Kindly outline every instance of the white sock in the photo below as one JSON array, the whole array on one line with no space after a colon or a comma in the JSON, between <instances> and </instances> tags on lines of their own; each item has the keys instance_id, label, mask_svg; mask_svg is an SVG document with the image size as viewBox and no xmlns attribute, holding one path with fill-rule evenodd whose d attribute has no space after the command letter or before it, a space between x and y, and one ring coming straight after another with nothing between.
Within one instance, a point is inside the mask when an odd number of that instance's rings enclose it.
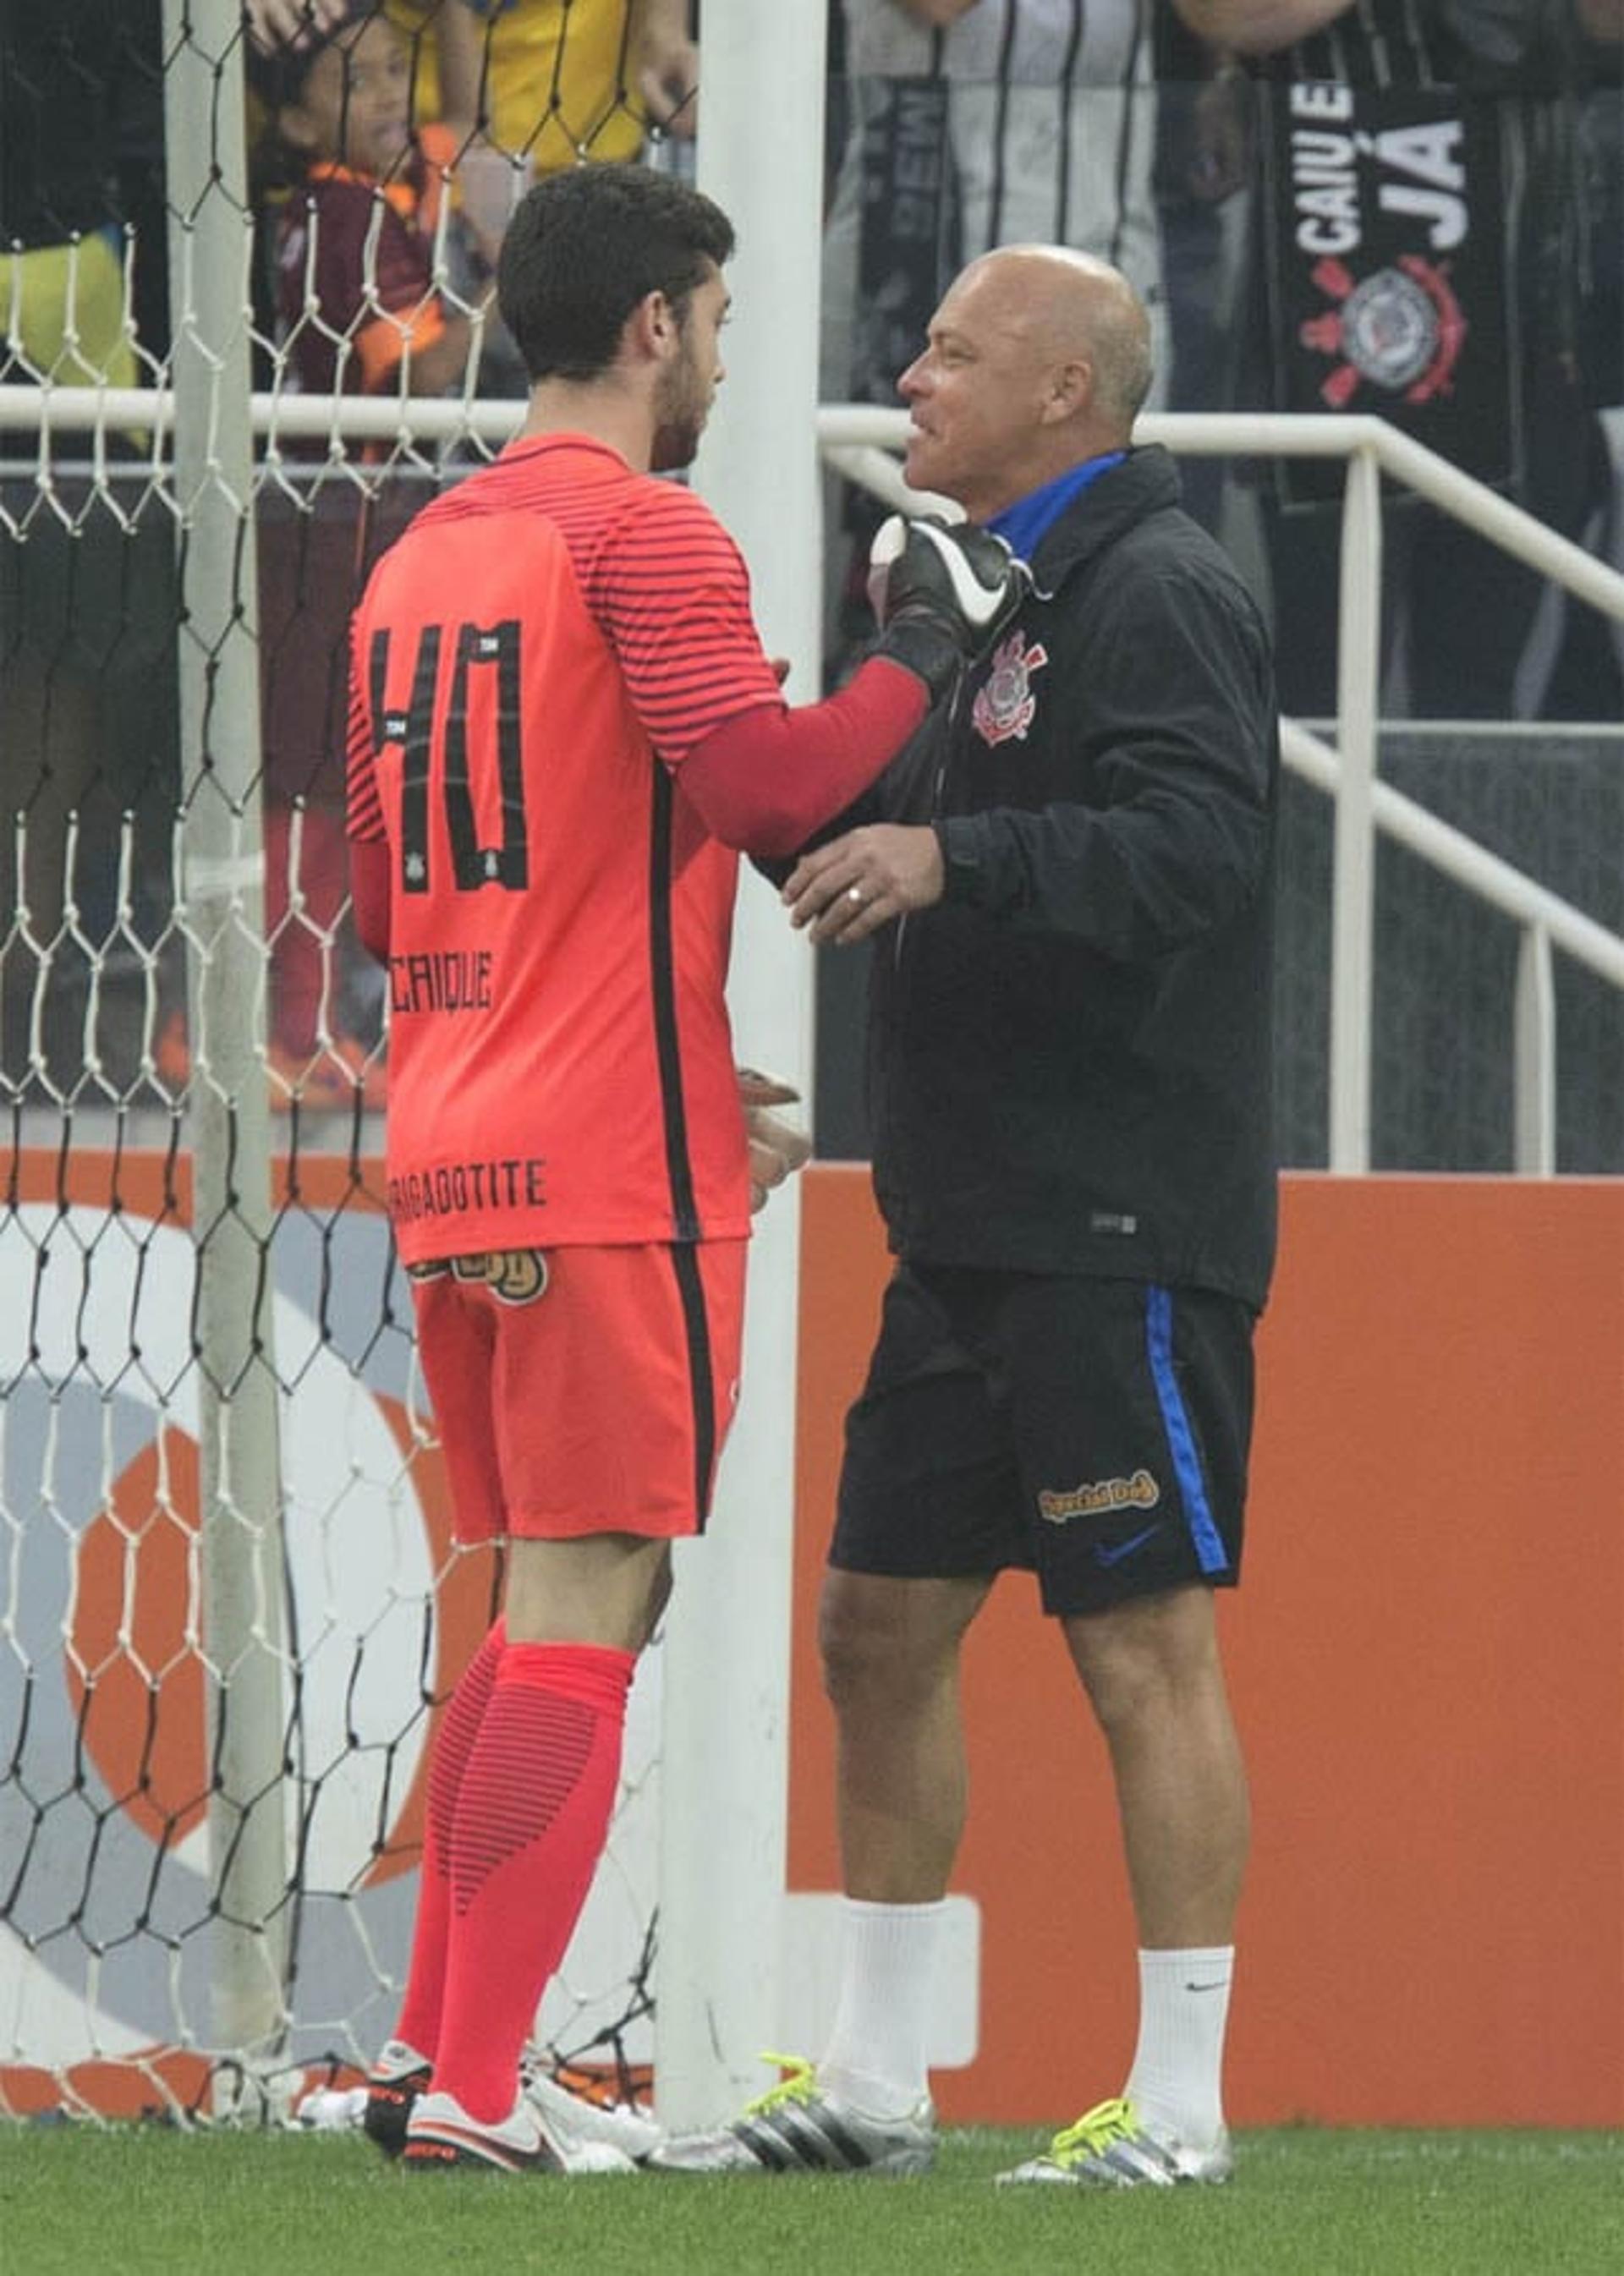
<instances>
[{"instance_id":1,"label":"white sock","mask_svg":"<svg viewBox=\"0 0 1624 2276\"><path fill-rule=\"evenodd\" d=\"M928 2093L926 2037L935 1948L945 1900L922 1904L889 1904L843 1899L841 1988L830 2040L817 2068L820 2085L869 2116L887 2118L909 2114Z\"/></svg>"},{"instance_id":2,"label":"white sock","mask_svg":"<svg viewBox=\"0 0 1624 2276\"><path fill-rule=\"evenodd\" d=\"M1171 2131L1193 2149L1210 2148L1224 2125L1220 2073L1233 1965L1233 1946L1139 1951L1141 2007L1137 2045L1125 2094L1152 2129Z\"/></svg>"}]
</instances>

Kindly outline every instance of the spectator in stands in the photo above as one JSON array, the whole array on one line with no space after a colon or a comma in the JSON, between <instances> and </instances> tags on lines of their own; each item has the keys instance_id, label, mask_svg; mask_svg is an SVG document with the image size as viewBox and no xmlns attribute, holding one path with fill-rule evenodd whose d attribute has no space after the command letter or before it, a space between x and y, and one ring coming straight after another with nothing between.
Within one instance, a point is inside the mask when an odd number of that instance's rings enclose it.
<instances>
[{"instance_id":1,"label":"spectator in stands","mask_svg":"<svg viewBox=\"0 0 1624 2276\"><path fill-rule=\"evenodd\" d=\"M692 137L696 118L698 51L690 35L688 0L388 0L388 12L413 38L414 118L446 118L466 136L478 125L485 143L525 179L582 158L613 160L636 156L650 123L677 137ZM253 42L262 49L293 46L330 32L343 21L346 0L244 0Z\"/></svg>"},{"instance_id":2,"label":"spectator in stands","mask_svg":"<svg viewBox=\"0 0 1624 2276\"><path fill-rule=\"evenodd\" d=\"M452 166L459 223L446 241L447 281L454 294L470 306L487 300L507 218L530 179L564 165L636 156L650 125L678 138L692 137L695 123L698 57L688 30L687 0L376 0L408 42L409 117L421 128L429 121L441 163ZM331 36L351 13L349 0L244 0L252 48L261 57L299 56ZM491 305L481 330L479 391L524 396L528 384L521 360Z\"/></svg>"},{"instance_id":3,"label":"spectator in stands","mask_svg":"<svg viewBox=\"0 0 1624 2276\"><path fill-rule=\"evenodd\" d=\"M1580 367L1589 400L1596 408L1590 459L1575 520L1578 537L1624 570L1624 0L1579 0L1581 82L1574 120L1587 255L1581 297ZM1545 717L1613 720L1624 713L1624 627L1551 588L1521 670L1528 697Z\"/></svg>"},{"instance_id":4,"label":"spectator in stands","mask_svg":"<svg viewBox=\"0 0 1624 2276\"><path fill-rule=\"evenodd\" d=\"M393 13L430 34L424 46L421 101L430 116L436 100L447 118L478 123L490 147L508 161L521 161L526 178L587 159L614 161L636 157L650 124L678 136L692 137L696 119L697 51L688 34L688 0L391 0Z\"/></svg>"},{"instance_id":5,"label":"spectator in stands","mask_svg":"<svg viewBox=\"0 0 1624 2276\"><path fill-rule=\"evenodd\" d=\"M1595 254L1575 151L1572 104L1582 80L1581 31L1620 42L1617 0L1459 0L1426 11L1402 0L1174 0L1186 27L1257 81L1256 119L1264 147L1250 232L1240 396L1248 406L1378 411L1570 534L1582 530L1595 489L1593 386L1582 351L1588 262ZM1538 577L1427 507L1408 504L1389 517L1388 709L1436 717L1511 717L1520 708L1519 668L1543 592ZM1326 716L1334 709L1337 512L1310 500L1317 478L1301 467L1261 490L1272 581L1283 706L1303 716ZM1292 170L1291 85L1336 86L1350 145L1364 154L1345 186L1359 217L1338 247L1320 231L1308 252ZM1429 216L1424 180L1377 208L1367 195L1385 129L1436 133L1452 173L1449 212ZM1383 345L1430 335L1438 351L1427 368L1384 368ZM1412 304L1413 323L1398 309L1352 330L1340 313L1394 288ZM1408 215L1414 242L1399 252L1393 215ZM1416 284L1440 311L1434 324Z\"/></svg>"},{"instance_id":6,"label":"spectator in stands","mask_svg":"<svg viewBox=\"0 0 1624 2276\"><path fill-rule=\"evenodd\" d=\"M468 298L489 287L507 222L519 198L535 178L581 161L612 162L637 157L650 124L678 137L692 137L696 114L697 53L688 36L688 0L391 0L391 12L414 33L414 117L443 116L458 134L457 190L466 231L452 247L452 281ZM522 358L494 309L485 324L480 371L481 391L524 397L529 389Z\"/></svg>"},{"instance_id":7,"label":"spectator in stands","mask_svg":"<svg viewBox=\"0 0 1624 2276\"><path fill-rule=\"evenodd\" d=\"M435 235L457 138L442 122L414 119L413 42L377 0L352 0L326 28L253 52L250 75L266 106L275 148L293 174L294 186L278 210L274 236L279 318L295 381L307 393L374 391L401 383L412 393L441 393L461 378L469 350L468 315L448 305L434 276Z\"/></svg>"},{"instance_id":8,"label":"spectator in stands","mask_svg":"<svg viewBox=\"0 0 1624 2276\"><path fill-rule=\"evenodd\" d=\"M915 354L926 321L959 262L1003 243L1059 241L1113 261L1135 281L1159 330L1162 276L1150 180L1156 133L1149 0L1102 0L1081 12L1067 0L845 0L846 69L854 84L854 118L830 224L825 297L833 316L825 392L838 398L891 402L895 372Z\"/></svg>"},{"instance_id":9,"label":"spectator in stands","mask_svg":"<svg viewBox=\"0 0 1624 2276\"><path fill-rule=\"evenodd\" d=\"M15 514L0 536L0 656L4 656L4 806L0 825L0 1064L7 1082L100 1096L87 1052L119 1094L128 1093L140 1068L141 960L163 931L170 897L165 858L176 778L174 533L166 512L138 485L120 492L118 461L129 455L129 437L102 424L96 438L109 462L94 481L65 462L89 459L89 437L69 428L58 409L52 421L53 512L43 512L32 471L6 501ZM0 11L0 381L62 388L135 387L148 368L137 349L136 308L150 318L142 349L161 355L164 345L161 36L159 0L62 0L56 7ZM117 907L121 837L134 833L133 918L122 932ZM21 875L11 869L18 816L23 816ZM38 1009L42 1043L37 1056L29 1033Z\"/></svg>"},{"instance_id":10,"label":"spectator in stands","mask_svg":"<svg viewBox=\"0 0 1624 2276\"><path fill-rule=\"evenodd\" d=\"M1254 150L1251 87L1234 60L1210 50L1189 32L1171 5L1160 4L1154 11L1155 58L1157 88L1155 192L1163 258L1168 342L1164 406L1172 411L1218 411L1229 407L1233 381L1234 286L1241 224ZM1193 454L1180 459L1184 508L1215 531L1219 527L1226 479L1222 459Z\"/></svg>"}]
</instances>

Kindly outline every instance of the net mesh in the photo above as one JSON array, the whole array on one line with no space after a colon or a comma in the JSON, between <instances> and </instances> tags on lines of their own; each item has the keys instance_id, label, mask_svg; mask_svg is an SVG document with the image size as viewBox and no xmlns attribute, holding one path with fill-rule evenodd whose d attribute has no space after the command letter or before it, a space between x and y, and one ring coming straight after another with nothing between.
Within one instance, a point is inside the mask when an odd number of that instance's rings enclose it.
<instances>
[{"instance_id":1,"label":"net mesh","mask_svg":"<svg viewBox=\"0 0 1624 2276\"><path fill-rule=\"evenodd\" d=\"M0 649L8 708L0 871L0 1085L11 1138L0 1256L0 2112L286 2113L311 2083L349 2080L391 2029L406 1956L434 1719L497 1598L492 1556L460 1552L381 1198L382 977L357 947L347 900L341 758L347 617L372 562L419 505L511 432L524 382L485 307L499 222L535 170L602 157L672 159L649 108L682 112L683 49L646 44L672 12L618 0L497 10L393 0L386 11L285 5L197 4L108 8L83 0L4 73L7 136L42 155L33 203L8 187L2 386L32 390L27 421L0 435ZM655 1905L659 1654L635 1685L610 1853L536 2029L543 2046L625 2092L647 2078ZM248 376L261 391L254 441L236 459L214 413ZM191 451L132 389L177 388L203 434ZM360 395L383 412L370 436L345 429ZM55 142L85 135L81 167L45 163Z\"/></svg>"}]
</instances>

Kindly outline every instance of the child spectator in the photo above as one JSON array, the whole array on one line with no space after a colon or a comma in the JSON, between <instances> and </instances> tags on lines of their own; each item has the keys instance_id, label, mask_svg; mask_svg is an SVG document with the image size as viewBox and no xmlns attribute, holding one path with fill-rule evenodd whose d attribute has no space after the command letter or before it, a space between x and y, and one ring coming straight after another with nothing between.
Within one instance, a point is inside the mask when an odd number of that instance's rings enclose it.
<instances>
[{"instance_id":1,"label":"child spectator","mask_svg":"<svg viewBox=\"0 0 1624 2276\"><path fill-rule=\"evenodd\" d=\"M298 386L307 393L376 392L403 382L410 393L440 394L462 379L471 335L468 315L446 305L435 280L436 233L458 142L439 122L413 125L414 42L373 0L358 0L323 28L305 27L297 39L250 49L250 78L268 112L276 156L294 178L276 212L272 232L278 321Z\"/></svg>"}]
</instances>

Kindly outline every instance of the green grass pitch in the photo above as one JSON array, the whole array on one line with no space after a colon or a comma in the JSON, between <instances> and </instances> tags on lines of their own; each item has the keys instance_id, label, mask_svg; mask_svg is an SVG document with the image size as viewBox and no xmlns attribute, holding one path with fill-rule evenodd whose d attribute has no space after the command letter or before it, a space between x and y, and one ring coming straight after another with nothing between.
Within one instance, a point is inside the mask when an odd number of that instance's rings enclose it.
<instances>
[{"instance_id":1,"label":"green grass pitch","mask_svg":"<svg viewBox=\"0 0 1624 2276\"><path fill-rule=\"evenodd\" d=\"M928 2179L609 2177L570 2181L473 2176L409 2178L385 2166L360 2137L55 2126L0 2125L0 2266L7 2276L109 2271L122 2276L433 2276L440 2269L649 2276L1618 2276L1624 2268L1624 2135L1279 2130L1241 2136L1238 2178L1226 2188L1103 2196L1070 2190L993 2190L991 2175L1036 2146L1036 2136L975 2129L948 2134L937 2173Z\"/></svg>"}]
</instances>

